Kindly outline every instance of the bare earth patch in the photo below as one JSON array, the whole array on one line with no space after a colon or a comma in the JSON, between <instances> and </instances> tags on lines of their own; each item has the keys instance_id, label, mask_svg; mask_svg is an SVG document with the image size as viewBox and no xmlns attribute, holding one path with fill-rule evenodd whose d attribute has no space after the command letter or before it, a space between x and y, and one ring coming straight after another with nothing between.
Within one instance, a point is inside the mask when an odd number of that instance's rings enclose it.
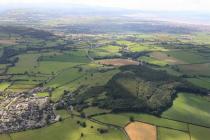
<instances>
[{"instance_id":1,"label":"bare earth patch","mask_svg":"<svg viewBox=\"0 0 210 140\"><path fill-rule=\"evenodd\" d=\"M139 62L128 59L107 59L105 60L101 60L97 62L104 65L122 66L127 65L138 65L139 63Z\"/></svg>"},{"instance_id":2,"label":"bare earth patch","mask_svg":"<svg viewBox=\"0 0 210 140\"><path fill-rule=\"evenodd\" d=\"M135 123L131 123L125 127L125 131L126 131L131 140L157 140L156 129L156 127L155 126L144 123L138 122L133 122Z\"/></svg>"},{"instance_id":3,"label":"bare earth patch","mask_svg":"<svg viewBox=\"0 0 210 140\"><path fill-rule=\"evenodd\" d=\"M4 40L0 40L0 44L5 45L16 45L17 44L15 39L7 39L9 40L5 39Z\"/></svg>"}]
</instances>

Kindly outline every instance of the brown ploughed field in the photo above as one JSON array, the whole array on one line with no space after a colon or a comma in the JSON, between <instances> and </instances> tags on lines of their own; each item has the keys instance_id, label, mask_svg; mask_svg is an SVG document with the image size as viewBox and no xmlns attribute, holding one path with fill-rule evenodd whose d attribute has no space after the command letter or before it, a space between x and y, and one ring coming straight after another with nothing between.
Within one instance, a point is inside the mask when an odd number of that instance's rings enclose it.
<instances>
[{"instance_id":1,"label":"brown ploughed field","mask_svg":"<svg viewBox=\"0 0 210 140\"><path fill-rule=\"evenodd\" d=\"M144 123L138 122L133 122L135 123L131 123L125 127L125 131L126 131L131 140L157 140L156 129L156 127L152 125Z\"/></svg>"}]
</instances>

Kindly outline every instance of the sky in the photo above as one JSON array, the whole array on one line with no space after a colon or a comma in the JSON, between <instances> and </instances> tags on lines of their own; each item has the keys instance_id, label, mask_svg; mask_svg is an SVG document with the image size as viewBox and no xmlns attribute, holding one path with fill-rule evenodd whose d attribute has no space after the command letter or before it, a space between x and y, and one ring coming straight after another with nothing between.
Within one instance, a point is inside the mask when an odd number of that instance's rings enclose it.
<instances>
[{"instance_id":1,"label":"sky","mask_svg":"<svg viewBox=\"0 0 210 140\"><path fill-rule=\"evenodd\" d=\"M6 5L11 5L16 6L24 4L32 4L36 5L43 4L48 5L46 4L55 5L59 5L66 4L64 5L79 4L93 6L98 6L109 7L120 8L133 9L137 10L154 11L191 11L206 12L206 11L210 12L210 0L0 0L0 8Z\"/></svg>"}]
</instances>

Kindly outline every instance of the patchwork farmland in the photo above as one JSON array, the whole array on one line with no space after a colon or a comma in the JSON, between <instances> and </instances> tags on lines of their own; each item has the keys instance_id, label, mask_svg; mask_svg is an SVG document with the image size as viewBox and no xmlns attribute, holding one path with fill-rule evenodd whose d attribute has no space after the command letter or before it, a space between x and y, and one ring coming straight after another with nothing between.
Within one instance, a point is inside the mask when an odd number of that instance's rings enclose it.
<instances>
[{"instance_id":1,"label":"patchwork farmland","mask_svg":"<svg viewBox=\"0 0 210 140\"><path fill-rule=\"evenodd\" d=\"M122 23L127 25L120 28L115 27L123 25L114 19L110 20L93 17L89 19L84 18L81 24L77 24L72 21L68 21L68 15L65 19L52 20L54 19L43 20L40 26L34 25L34 28L10 25L6 26L0 25L0 140L209 140L210 134L210 52L209 32L205 31L196 31L184 32L190 29L186 27L181 28L179 27L164 26L165 32L151 30L155 25L150 25L150 31L137 31L142 28L135 27L135 31L127 32L127 27L134 28L134 23L137 24L138 20ZM102 25L107 28L93 27L92 21L107 22ZM116 24L113 29L118 28L116 32L108 30L109 24ZM67 26L66 22L71 24Z\"/></svg>"}]
</instances>

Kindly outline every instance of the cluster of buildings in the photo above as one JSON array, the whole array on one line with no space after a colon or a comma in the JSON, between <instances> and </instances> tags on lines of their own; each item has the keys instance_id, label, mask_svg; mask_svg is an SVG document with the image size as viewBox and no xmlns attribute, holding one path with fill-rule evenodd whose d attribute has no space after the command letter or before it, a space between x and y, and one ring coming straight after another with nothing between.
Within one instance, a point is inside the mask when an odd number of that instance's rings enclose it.
<instances>
[{"instance_id":1,"label":"cluster of buildings","mask_svg":"<svg viewBox=\"0 0 210 140\"><path fill-rule=\"evenodd\" d=\"M56 115L55 115L53 110L53 106L50 102L49 98L47 97L39 97L28 95L24 93L15 93L9 95L0 101L0 133L9 133L19 131L23 131L27 129L31 129L38 128L45 126L48 124L53 123L56 121Z\"/></svg>"}]
</instances>

